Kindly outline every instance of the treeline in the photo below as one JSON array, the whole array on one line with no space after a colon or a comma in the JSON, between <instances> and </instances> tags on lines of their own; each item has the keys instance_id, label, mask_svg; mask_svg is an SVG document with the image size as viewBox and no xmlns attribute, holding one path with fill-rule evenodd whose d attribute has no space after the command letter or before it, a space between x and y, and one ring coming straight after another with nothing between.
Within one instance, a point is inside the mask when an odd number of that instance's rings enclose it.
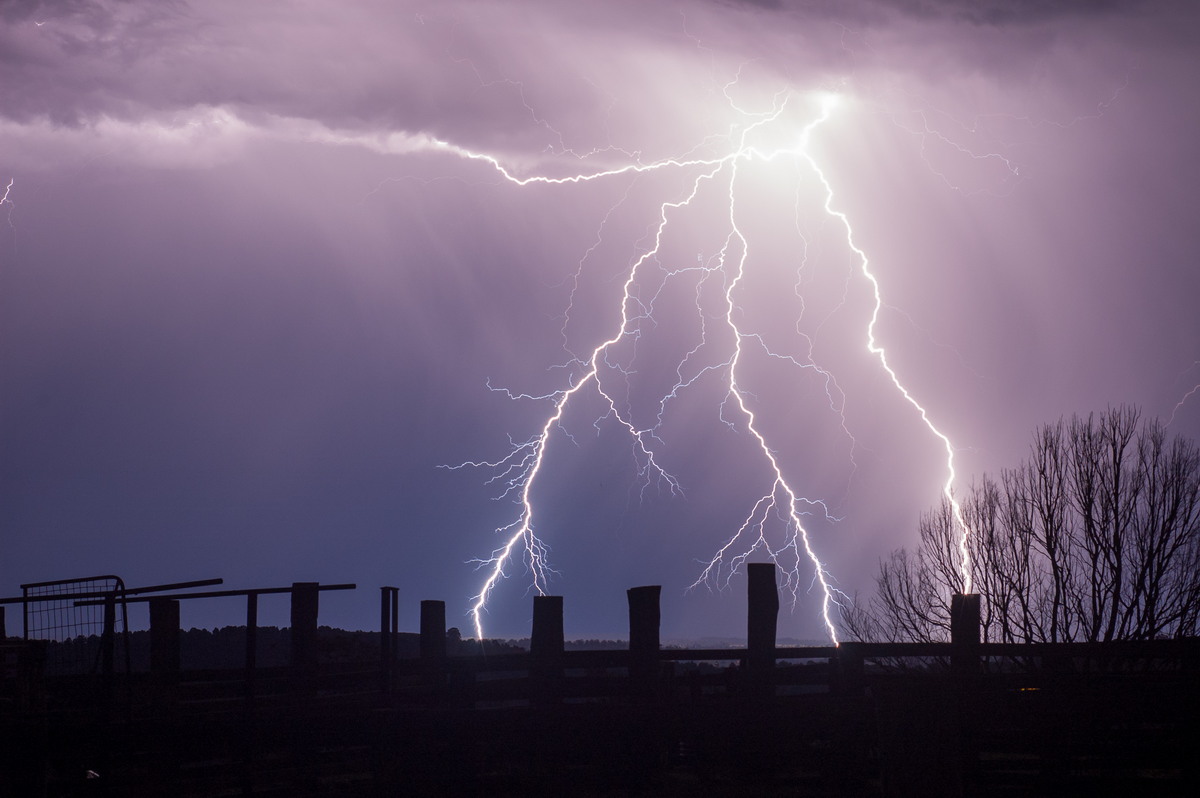
<instances>
[{"instance_id":1,"label":"treeline","mask_svg":"<svg viewBox=\"0 0 1200 798\"><path fill-rule=\"evenodd\" d=\"M212 629L194 628L180 631L180 659L183 670L230 670L244 667L246 652L246 627L226 626ZM319 661L332 664L363 664L374 668L380 656L380 637L378 632L344 630L320 625L317 633ZM57 674L99 672L101 665L101 637L94 635L46 643L46 673ZM530 638L484 639L482 646L474 638L462 638L457 628L447 630L446 652L449 657L486 656L525 653L530 649ZM261 626L257 628L256 665L263 668L282 667L290 664L291 648L290 627ZM150 666L150 631L140 630L125 634L118 633L114 654L114 668L122 673L127 667L134 672L148 671ZM590 638L564 641L564 649L596 651L628 649L627 640ZM420 636L416 633L397 633L395 645L398 659L415 658L420 655ZM701 648L736 648L737 640L700 640ZM664 649L678 649L680 645L666 644ZM781 646L796 642L781 640Z\"/></svg>"},{"instance_id":2,"label":"treeline","mask_svg":"<svg viewBox=\"0 0 1200 798\"><path fill-rule=\"evenodd\" d=\"M598 639L564 640L564 650L625 650L629 647L627 640ZM522 638L491 641L487 641L487 645L501 645L513 651L527 652L530 648L530 638ZM462 647L466 650L462 653L474 653L474 640L462 641Z\"/></svg>"},{"instance_id":3,"label":"treeline","mask_svg":"<svg viewBox=\"0 0 1200 798\"><path fill-rule=\"evenodd\" d=\"M227 626L211 629L194 628L180 631L180 651L181 667L186 670L235 669L244 667L246 652L246 628L242 626ZM375 666L380 656L380 636L378 632L343 630L321 625L317 633L319 661L327 663L360 663ZM101 640L98 635L47 642L46 656L47 672L60 674L97 672L100 667ZM257 628L256 657L258 667L281 667L290 664L291 648L290 627L261 626ZM123 635L119 633L114 652L115 670L125 671L127 659L131 671L148 671L150 666L150 631L140 630ZM396 640L396 655L400 658L419 657L419 635L415 633L398 633ZM448 633L446 653L450 656L467 656L481 653L480 648L473 640L462 640ZM513 641L487 640L482 653L493 654L515 653L528 649Z\"/></svg>"}]
</instances>

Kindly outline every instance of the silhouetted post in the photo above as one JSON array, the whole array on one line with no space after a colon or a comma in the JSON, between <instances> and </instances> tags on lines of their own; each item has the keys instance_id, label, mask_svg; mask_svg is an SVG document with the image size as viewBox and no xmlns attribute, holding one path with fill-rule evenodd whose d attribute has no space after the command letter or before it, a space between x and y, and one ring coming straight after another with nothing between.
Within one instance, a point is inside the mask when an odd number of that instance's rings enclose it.
<instances>
[{"instance_id":1,"label":"silhouetted post","mask_svg":"<svg viewBox=\"0 0 1200 798\"><path fill-rule=\"evenodd\" d=\"M0 606L0 641L7 639L6 628L6 607L1 605Z\"/></svg>"},{"instance_id":2,"label":"silhouetted post","mask_svg":"<svg viewBox=\"0 0 1200 798\"><path fill-rule=\"evenodd\" d=\"M444 700L447 696L446 686L448 682L445 613L445 602L437 600L422 600L420 607L420 621L419 652L422 665L424 669L426 682L432 690L437 700Z\"/></svg>"},{"instance_id":3,"label":"silhouetted post","mask_svg":"<svg viewBox=\"0 0 1200 798\"><path fill-rule=\"evenodd\" d=\"M291 646L292 668L296 678L297 687L306 688L311 686L311 681L315 674L317 661L317 626L319 599L319 582L297 582L292 584L291 599Z\"/></svg>"},{"instance_id":4,"label":"silhouetted post","mask_svg":"<svg viewBox=\"0 0 1200 798\"><path fill-rule=\"evenodd\" d=\"M979 594L952 594L951 599L951 641L952 645L951 662L952 672L963 675L978 673L980 666L981 614Z\"/></svg>"},{"instance_id":5,"label":"silhouetted post","mask_svg":"<svg viewBox=\"0 0 1200 798\"><path fill-rule=\"evenodd\" d=\"M114 663L116 607L115 591L105 596L103 610L103 629L101 641L101 667L103 690L101 709L103 723L108 724L112 719L112 712L115 688ZM104 739L106 746L108 738Z\"/></svg>"},{"instance_id":6,"label":"silhouetted post","mask_svg":"<svg viewBox=\"0 0 1200 798\"><path fill-rule=\"evenodd\" d=\"M254 685L257 663L257 628L258 606L258 593L252 592L247 595L246 637L244 663L247 692L247 698L252 700L254 695Z\"/></svg>"},{"instance_id":7,"label":"silhouetted post","mask_svg":"<svg viewBox=\"0 0 1200 798\"><path fill-rule=\"evenodd\" d=\"M531 702L541 704L557 703L560 697L563 668L564 637L563 628L563 596L535 596L533 600L533 620L530 645L531 667Z\"/></svg>"},{"instance_id":8,"label":"silhouetted post","mask_svg":"<svg viewBox=\"0 0 1200 798\"><path fill-rule=\"evenodd\" d=\"M855 641L839 642L836 651L835 656L831 662L835 683L833 687L835 692L847 696L861 696L865 687L863 643Z\"/></svg>"},{"instance_id":9,"label":"silhouetted post","mask_svg":"<svg viewBox=\"0 0 1200 798\"><path fill-rule=\"evenodd\" d=\"M420 658L428 664L434 663L442 664L446 657L445 601L422 600L420 607Z\"/></svg>"},{"instance_id":10,"label":"silhouetted post","mask_svg":"<svg viewBox=\"0 0 1200 798\"><path fill-rule=\"evenodd\" d=\"M111 677L114 671L115 623L115 595L111 593L104 598L103 613L103 628L101 644L102 672L106 677Z\"/></svg>"},{"instance_id":11,"label":"silhouetted post","mask_svg":"<svg viewBox=\"0 0 1200 798\"><path fill-rule=\"evenodd\" d=\"M166 597L152 597L149 602L150 628L150 662L152 693L152 705L156 711L166 717L173 717L177 704L177 688L180 671L180 601ZM157 794L170 795L178 793L178 777L180 765L178 744L168 735L162 735L156 742L156 750L151 759L153 776L158 782L153 786Z\"/></svg>"},{"instance_id":12,"label":"silhouetted post","mask_svg":"<svg viewBox=\"0 0 1200 798\"><path fill-rule=\"evenodd\" d=\"M380 618L381 664L386 666L390 649L391 624L390 613L390 599L388 587L380 587Z\"/></svg>"},{"instance_id":13,"label":"silhouetted post","mask_svg":"<svg viewBox=\"0 0 1200 798\"><path fill-rule=\"evenodd\" d=\"M293 689L298 696L305 697L315 693L318 658L317 630L319 599L319 582L293 582L291 592L291 644ZM310 724L297 724L291 743L291 752L294 774L293 794L304 794L315 781L316 737Z\"/></svg>"},{"instance_id":14,"label":"silhouetted post","mask_svg":"<svg viewBox=\"0 0 1200 798\"><path fill-rule=\"evenodd\" d=\"M981 640L981 607L979 594L952 594L951 599L951 667L954 684L954 705L957 748L957 771L954 775L960 794L974 794L975 774L978 759L974 737L974 687L981 670L980 650Z\"/></svg>"},{"instance_id":15,"label":"silhouetted post","mask_svg":"<svg viewBox=\"0 0 1200 798\"><path fill-rule=\"evenodd\" d=\"M150 625L150 665L153 688L153 702L158 710L169 712L174 707L181 664L180 647L180 601L166 597L152 597L149 603Z\"/></svg>"},{"instance_id":16,"label":"silhouetted post","mask_svg":"<svg viewBox=\"0 0 1200 798\"><path fill-rule=\"evenodd\" d=\"M241 729L242 737L242 785L244 794L253 793L253 779L257 758L257 736L255 730L256 679L257 675L257 639L258 593L252 591L247 594L244 665L244 691L243 720Z\"/></svg>"},{"instance_id":17,"label":"silhouetted post","mask_svg":"<svg viewBox=\"0 0 1200 798\"><path fill-rule=\"evenodd\" d=\"M631 716L624 733L625 745L625 770L634 785L648 782L650 774L664 752L662 748L661 711L659 703L663 695L660 689L660 607L661 585L629 588L627 592L629 615L629 636L628 667L631 699L643 709Z\"/></svg>"},{"instance_id":18,"label":"silhouetted post","mask_svg":"<svg viewBox=\"0 0 1200 798\"><path fill-rule=\"evenodd\" d=\"M629 588L627 592L629 611L629 671L632 695L645 700L652 700L656 694L660 644L660 603L661 585Z\"/></svg>"},{"instance_id":19,"label":"silhouetted post","mask_svg":"<svg viewBox=\"0 0 1200 798\"><path fill-rule=\"evenodd\" d=\"M385 695L392 693L396 641L398 634L397 606L398 592L396 588L384 585L381 589L380 608L380 654L381 658L380 679L380 685L381 693Z\"/></svg>"},{"instance_id":20,"label":"silhouetted post","mask_svg":"<svg viewBox=\"0 0 1200 798\"><path fill-rule=\"evenodd\" d=\"M155 681L161 684L169 684L177 677L180 670L180 605L178 600L165 597L152 597L149 602L150 624L150 663L151 673L156 677Z\"/></svg>"},{"instance_id":21,"label":"silhouetted post","mask_svg":"<svg viewBox=\"0 0 1200 798\"><path fill-rule=\"evenodd\" d=\"M773 693L773 670L775 666L776 632L779 603L774 563L755 563L747 565L748 583L747 668L752 691L757 695L768 696Z\"/></svg>"},{"instance_id":22,"label":"silhouetted post","mask_svg":"<svg viewBox=\"0 0 1200 798\"><path fill-rule=\"evenodd\" d=\"M867 756L868 748L866 729L870 712L865 696L865 668L864 643L856 641L840 642L830 662L832 689L841 710L833 713L834 744L830 752L832 767L831 771L835 774L834 794L849 795L865 795L864 776L867 771Z\"/></svg>"},{"instance_id":23,"label":"silhouetted post","mask_svg":"<svg viewBox=\"0 0 1200 798\"><path fill-rule=\"evenodd\" d=\"M560 658L564 649L563 616L563 596L535 596L533 600L533 619L530 648L532 656L546 658Z\"/></svg>"},{"instance_id":24,"label":"silhouetted post","mask_svg":"<svg viewBox=\"0 0 1200 798\"><path fill-rule=\"evenodd\" d=\"M394 662L398 656L399 640L398 624L399 604L399 588L393 586L390 590L391 609L390 607L391 628L390 631L391 638L389 651L391 660Z\"/></svg>"},{"instance_id":25,"label":"silhouetted post","mask_svg":"<svg viewBox=\"0 0 1200 798\"><path fill-rule=\"evenodd\" d=\"M254 713L256 693L257 663L257 629L258 607L258 593L250 591L247 595L247 607L245 633L244 674L244 696L245 728L249 729Z\"/></svg>"}]
</instances>

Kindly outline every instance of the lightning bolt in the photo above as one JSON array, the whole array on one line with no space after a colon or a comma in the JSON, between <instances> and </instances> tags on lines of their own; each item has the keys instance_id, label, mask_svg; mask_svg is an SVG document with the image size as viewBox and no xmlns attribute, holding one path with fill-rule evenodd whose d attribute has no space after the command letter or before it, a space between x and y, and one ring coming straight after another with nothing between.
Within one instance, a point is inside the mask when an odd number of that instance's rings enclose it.
<instances>
[{"instance_id":1,"label":"lightning bolt","mask_svg":"<svg viewBox=\"0 0 1200 798\"><path fill-rule=\"evenodd\" d=\"M1195 394L1200 390L1200 383L1198 383L1188 390L1184 395L1175 405L1165 426L1170 426L1174 421L1176 416L1185 403ZM1180 376L1200 366L1200 360L1198 360L1182 372Z\"/></svg>"},{"instance_id":2,"label":"lightning bolt","mask_svg":"<svg viewBox=\"0 0 1200 798\"><path fill-rule=\"evenodd\" d=\"M849 435L842 412L844 400L833 374L811 359L811 338L806 358L775 351L741 320L737 297L750 264L751 244L741 225L740 188L742 166L752 161L788 158L808 166L821 189L825 214L843 228L845 243L860 264L859 272L873 292L873 307L865 330L866 348L945 450L947 478L942 486L959 522L964 590L970 590L970 568L966 525L952 491L955 480L954 447L893 369L876 333L883 301L881 286L864 251L857 246L849 217L835 206L833 187L808 147L814 131L831 117L838 98L831 94L814 95L821 110L787 145L768 148L753 144L753 135L779 120L796 94L779 91L768 111L755 113L736 106L725 87L727 99L744 123L730 130L726 152L712 157L678 157L562 176L518 175L495 156L434 139L425 140L428 149L487 164L509 183L521 187L532 184L567 185L668 170L690 175L681 196L661 203L650 242L623 275L610 336L562 366L571 374L565 387L538 396L492 387L515 399L549 402L548 412L532 436L512 443L507 453L497 459L467 461L446 469L477 468L491 472L487 483L499 486L499 498L513 498L519 509L512 521L495 529L503 541L489 555L474 562L487 573L469 608L477 637L483 637L483 617L492 594L513 563L521 561L531 572L531 589L544 594L553 571L547 560L548 549L536 532L536 505L533 496L556 439L571 438L562 423L571 403L585 391L600 398L605 413L595 423L612 418L629 435L644 486L657 481L674 494L683 493L681 483L658 462L659 433L669 404L705 376L722 374L727 398L721 403L721 420L748 435L767 467L769 484L736 530L689 587L724 588L752 554L759 550L779 565L794 606L800 599L804 567L811 568L810 586L820 591L821 618L832 642L838 642L833 614L840 592L817 553L802 517L817 512L836 522L824 500L807 497L794 486L759 423L751 396L740 381L748 348L754 347L770 358L816 373L824 383L830 409L842 418L842 429ZM701 321L701 338L676 367L676 383L659 401L654 425L638 426L630 409L618 401L609 381L628 382L633 370L622 362L619 346L636 346L644 323L651 322L656 293L644 300L638 291L644 272L658 261L671 220L711 187L724 191L727 230L721 250L710 263L698 254L696 267L663 268L665 282L686 273L699 273L695 300ZM703 363L699 354L719 332L710 328L701 306L701 291L710 280L723 281L718 319L732 346L729 355L716 363ZM777 540L770 539L767 526L776 517L785 529ZM578 267L599 244L600 234ZM577 269L571 303L580 280Z\"/></svg>"},{"instance_id":3,"label":"lightning bolt","mask_svg":"<svg viewBox=\"0 0 1200 798\"><path fill-rule=\"evenodd\" d=\"M12 220L12 211L15 205L9 197L12 189L15 182L15 178L11 178L5 187L3 196L0 199L0 206L8 204L7 220L11 229L16 230Z\"/></svg>"},{"instance_id":4,"label":"lightning bolt","mask_svg":"<svg viewBox=\"0 0 1200 798\"><path fill-rule=\"evenodd\" d=\"M844 227L847 245L859 259L861 272L873 291L874 304L867 330L867 349L875 357L895 387L909 404L918 412L927 429L942 443L945 453L946 480L943 484L943 493L949 502L959 530L958 545L960 560L960 574L963 594L972 590L971 560L969 548L969 528L965 520L961 506L955 497L953 488L957 478L955 462L955 449L949 437L935 425L926 409L906 387L888 361L887 351L877 338L876 330L883 301L880 282L871 269L868 256L855 242L852 225L847 215L834 207L834 191L826 176L807 148L807 140L815 124L806 128L801 151L816 174L825 191L824 209L831 216L839 220ZM829 117L827 108L818 123Z\"/></svg>"},{"instance_id":5,"label":"lightning bolt","mask_svg":"<svg viewBox=\"0 0 1200 798\"><path fill-rule=\"evenodd\" d=\"M646 443L652 431L639 429L622 413L613 397L601 386L599 374L606 352L631 334L631 309L638 305L632 291L641 268L660 248L671 210L686 206L694 198L706 176L710 177L722 163L692 161L689 166L700 165L712 169L696 179L691 193L680 202L662 204L654 245L633 263L623 284L620 305L620 320L614 335L596 346L586 360L578 363L586 369L564 390L538 397L520 397L552 400L553 408L538 434L514 446L504 458L490 462L469 462L453 467L473 466L493 469L508 484L504 495L516 491L521 510L517 519L496 531L509 536L505 543L478 564L489 568L489 573L474 600L471 610L477 637L482 638L482 615L492 591L505 573L505 566L519 548L523 550L533 578L534 589L543 594L549 568L545 558L546 548L534 533L534 509L531 493L545 462L545 456L553 431L560 423L571 399L588 385L595 384L596 391L606 402L610 413L633 437L644 460L644 473L661 477L675 491L679 489L678 482L656 462L653 451ZM644 171L661 167L667 163L641 167L628 167L607 172L556 179L538 177L522 179L511 176L495 158L464 152L467 157L480 158L489 162L509 180L522 186L532 181L547 182L576 182L614 175L631 170ZM683 161L670 164L684 166Z\"/></svg>"},{"instance_id":6,"label":"lightning bolt","mask_svg":"<svg viewBox=\"0 0 1200 798\"><path fill-rule=\"evenodd\" d=\"M798 602L800 581L797 563L801 548L814 570L814 578L821 591L821 616L831 640L837 643L837 631L831 617L832 606L836 601L832 580L812 546L809 534L801 519L801 506L820 506L828 514L823 502L801 497L789 483L775 454L757 425L756 418L737 379L745 344L751 342L762 343L762 338L743 332L735 318L737 306L733 295L745 276L749 245L737 222L735 185L739 160L759 153L746 149L744 140L732 164L728 208L731 233L721 254L721 263L725 261L730 245L736 241L739 251L734 275L725 292L725 321L734 339L734 352L728 363L728 393L745 419L746 428L757 444L774 477L769 490L758 499L736 532L717 553L690 588L705 584L722 584L722 565L729 561L724 580L724 584L756 550L763 549L776 564L788 563L783 569L785 584L791 591L793 607ZM771 514L781 512L785 518L785 531L781 545L772 546L766 535L765 523ZM828 118L832 98L825 97L820 117L807 126L801 139L801 150L811 128ZM734 549L744 537L752 538L740 549ZM808 364L829 378L829 374L814 364ZM780 357L768 349L769 356Z\"/></svg>"}]
</instances>

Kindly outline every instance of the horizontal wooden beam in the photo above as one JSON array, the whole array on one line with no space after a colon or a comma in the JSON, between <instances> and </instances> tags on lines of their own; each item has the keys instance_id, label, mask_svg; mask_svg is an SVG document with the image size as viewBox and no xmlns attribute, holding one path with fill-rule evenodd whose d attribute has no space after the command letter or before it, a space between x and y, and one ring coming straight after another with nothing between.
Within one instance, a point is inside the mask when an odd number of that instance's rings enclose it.
<instances>
[{"instance_id":1,"label":"horizontal wooden beam","mask_svg":"<svg viewBox=\"0 0 1200 798\"><path fill-rule=\"evenodd\" d=\"M292 593L293 587L287 587L246 589L238 590L210 591L194 593L171 594L168 598L177 599L214 598L225 597ZM346 584L322 585L316 586L319 591L336 590L353 590L357 588L357 584L350 583ZM102 605L104 601L76 601L74 606L89 606ZM149 602L153 597L139 597L124 600L129 603Z\"/></svg>"}]
</instances>

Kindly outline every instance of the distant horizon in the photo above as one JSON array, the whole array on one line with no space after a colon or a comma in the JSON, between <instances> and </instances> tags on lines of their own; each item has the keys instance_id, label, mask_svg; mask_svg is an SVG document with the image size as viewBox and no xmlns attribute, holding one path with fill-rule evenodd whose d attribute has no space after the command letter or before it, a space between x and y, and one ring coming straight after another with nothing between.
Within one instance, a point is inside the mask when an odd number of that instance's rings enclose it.
<instances>
[{"instance_id":1,"label":"distant horizon","mask_svg":"<svg viewBox=\"0 0 1200 798\"><path fill-rule=\"evenodd\" d=\"M659 645L664 648L673 647L700 649L715 648L745 648L747 641L745 637L706 636L692 639L678 638L671 639L663 638ZM590 642L628 644L628 638L621 636L607 636L586 635L578 637L568 636L564 637L564 645L569 648ZM828 641L817 639L806 640L787 637L778 637L776 642L778 647L824 647L829 645ZM227 624L214 627L181 626L181 632L202 632L211 633L222 630L245 630L245 624ZM380 634L380 629L347 629L320 623L317 629L358 634ZM511 644L529 644L530 636L520 637L486 637L487 641ZM420 637L420 631L400 629L397 634L412 637ZM290 627L271 624L255 627L259 629L285 630ZM130 633L149 633L149 626L128 629ZM476 638L463 636L462 642L474 642ZM86 637L98 637L98 635L89 635Z\"/></svg>"}]
</instances>

